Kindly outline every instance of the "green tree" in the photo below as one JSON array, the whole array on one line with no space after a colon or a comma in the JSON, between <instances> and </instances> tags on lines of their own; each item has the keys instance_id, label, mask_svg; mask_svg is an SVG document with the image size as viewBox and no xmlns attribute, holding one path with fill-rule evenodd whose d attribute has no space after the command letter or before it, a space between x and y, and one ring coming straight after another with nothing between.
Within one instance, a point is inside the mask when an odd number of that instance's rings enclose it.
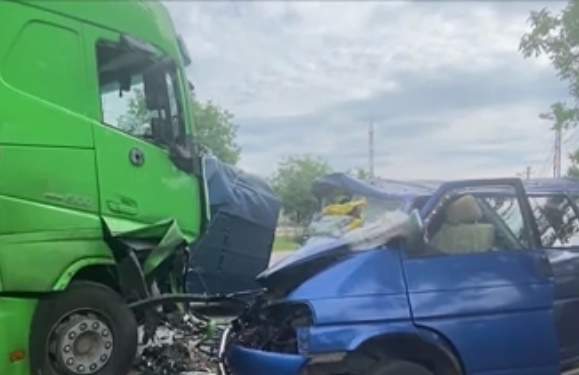
<instances>
[{"instance_id":1,"label":"green tree","mask_svg":"<svg viewBox=\"0 0 579 375\"><path fill-rule=\"evenodd\" d=\"M569 157L572 163L572 165L568 168L567 175L571 177L578 178L579 178L579 150L576 150L575 152L569 155Z\"/></svg>"},{"instance_id":2,"label":"green tree","mask_svg":"<svg viewBox=\"0 0 579 375\"><path fill-rule=\"evenodd\" d=\"M193 98L193 109L195 122L196 134L198 141L206 147L211 150L214 155L223 161L232 164L236 164L239 160L241 152L241 148L236 141L238 128L233 122L234 116L228 111L221 108L210 101L203 103Z\"/></svg>"},{"instance_id":3,"label":"green tree","mask_svg":"<svg viewBox=\"0 0 579 375\"><path fill-rule=\"evenodd\" d=\"M560 79L567 82L572 99L572 103L565 103L559 102L552 104L550 113L540 114L541 118L552 120L554 130L576 127L579 121L579 2L572 0L560 14L554 14L545 8L539 11L532 11L530 17L531 30L522 37L520 45L520 50L526 58L544 56L548 57L555 68ZM573 165L567 173L571 175L579 171L579 154L576 152L569 156Z\"/></svg>"},{"instance_id":4,"label":"green tree","mask_svg":"<svg viewBox=\"0 0 579 375\"><path fill-rule=\"evenodd\" d=\"M325 160L308 155L297 155L283 159L279 164L272 180L272 184L274 191L278 194L281 199L284 212L294 222L300 225L304 225L308 223L317 209L317 202L315 197L312 193L312 185L315 180L331 172L331 168Z\"/></svg>"},{"instance_id":5,"label":"green tree","mask_svg":"<svg viewBox=\"0 0 579 375\"><path fill-rule=\"evenodd\" d=\"M367 169L359 167L357 168L355 168L350 174L354 177L360 180L366 181L370 181L371 179L370 173Z\"/></svg>"},{"instance_id":6,"label":"green tree","mask_svg":"<svg viewBox=\"0 0 579 375\"><path fill-rule=\"evenodd\" d=\"M143 135L142 132L146 130L144 124L150 124L151 120L151 112L146 107L145 96L143 90L137 88L133 88L130 93L131 97L128 104L127 113L120 115L117 121L120 129L131 134ZM148 127L150 132L150 125Z\"/></svg>"}]
</instances>

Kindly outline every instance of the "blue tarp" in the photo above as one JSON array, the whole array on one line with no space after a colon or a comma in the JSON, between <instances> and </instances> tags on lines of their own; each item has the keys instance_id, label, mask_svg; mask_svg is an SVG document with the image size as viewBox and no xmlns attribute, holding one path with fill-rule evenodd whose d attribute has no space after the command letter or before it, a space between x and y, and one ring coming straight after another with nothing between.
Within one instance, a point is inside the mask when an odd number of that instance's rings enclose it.
<instances>
[{"instance_id":1,"label":"blue tarp","mask_svg":"<svg viewBox=\"0 0 579 375\"><path fill-rule=\"evenodd\" d=\"M187 277L187 291L191 293L227 293L256 288L255 277L267 267L269 263L280 207L280 202L266 182L258 177L243 172L214 158L207 158L204 163L211 218L200 240L191 247L190 267Z\"/></svg>"}]
</instances>

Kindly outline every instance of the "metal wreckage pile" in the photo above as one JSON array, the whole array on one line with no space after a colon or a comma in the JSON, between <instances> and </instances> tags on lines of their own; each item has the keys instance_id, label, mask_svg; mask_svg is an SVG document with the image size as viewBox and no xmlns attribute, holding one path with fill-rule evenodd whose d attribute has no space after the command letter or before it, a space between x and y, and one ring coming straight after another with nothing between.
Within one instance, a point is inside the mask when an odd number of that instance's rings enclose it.
<instances>
[{"instance_id":1,"label":"metal wreckage pile","mask_svg":"<svg viewBox=\"0 0 579 375\"><path fill-rule=\"evenodd\" d=\"M186 243L175 222L169 221L135 231L114 235L109 232L107 237L117 260L121 288L132 303L130 305L140 323L139 338L139 351L134 368L138 375L173 375L191 372L199 372L214 373L217 365L217 349L221 326L200 313L196 313L196 308L204 308L203 312L214 313L232 303L228 297L187 294L181 292L187 261Z\"/></svg>"},{"instance_id":2,"label":"metal wreckage pile","mask_svg":"<svg viewBox=\"0 0 579 375\"><path fill-rule=\"evenodd\" d=\"M121 288L131 302L130 306L140 323L139 338L139 352L134 367L137 375L170 375L200 373L217 373L220 341L224 331L230 324L231 319L242 314L248 307L259 290L253 289L248 292L220 293L207 293L207 284L203 283L204 293L189 293L195 286L188 285L188 293L182 292L183 286L187 284L186 275L191 272L189 254L185 239L174 221L167 221L146 228L120 234L105 233L116 257ZM196 273L195 279L207 278Z\"/></svg>"},{"instance_id":3,"label":"metal wreckage pile","mask_svg":"<svg viewBox=\"0 0 579 375\"><path fill-rule=\"evenodd\" d=\"M153 337L149 338L149 341L141 346L135 365L135 370L142 375L166 375L198 373L216 374L218 370L218 358L219 342L226 323L219 323L191 314L172 313L167 315L164 323L158 328Z\"/></svg>"},{"instance_id":4,"label":"metal wreckage pile","mask_svg":"<svg viewBox=\"0 0 579 375\"><path fill-rule=\"evenodd\" d=\"M167 374L175 374L191 372L201 372L214 373L216 369L216 356L212 328L205 320L198 320L193 317L187 319L180 315L170 315L163 325L149 341L140 348L140 352L134 368L142 375Z\"/></svg>"},{"instance_id":5,"label":"metal wreckage pile","mask_svg":"<svg viewBox=\"0 0 579 375\"><path fill-rule=\"evenodd\" d=\"M117 265L117 273L122 293L130 302L130 306L140 324L139 353L134 366L135 374L146 375L217 373L220 341L225 328L229 326L230 320L246 311L260 291L254 277L268 266L280 205L279 201L264 182L209 157L205 162L205 175L210 206L209 219L202 230L202 236L193 243L180 229L176 221L168 220L114 234L104 219L105 238L113 252Z\"/></svg>"},{"instance_id":6,"label":"metal wreckage pile","mask_svg":"<svg viewBox=\"0 0 579 375\"><path fill-rule=\"evenodd\" d=\"M317 231L302 249L255 277L269 262L274 226L256 228L254 223L240 225L239 219L234 223L221 211L214 215L204 236L191 248L174 221L169 221L135 231L119 234L107 233L110 243L117 260L123 290L134 302L130 305L141 325L140 340L141 345L135 368L138 375L227 374L227 368L235 366L230 357L224 364L220 360L227 347L241 347L270 352L294 354L298 352L298 328L312 325L313 317L307 305L300 303L285 303L284 298L288 292L325 266L358 250L375 248L395 238L418 238L420 219L397 210L378 215L376 219L361 225L355 224L361 204L358 200L326 206L323 214L330 217L329 223L335 223L335 216L349 216L345 230ZM243 249L251 249L251 256L238 258L229 263L230 271L223 262L226 256L243 254ZM278 211L270 211L271 216L261 216L261 222L275 223ZM241 259L246 262L245 273L240 277ZM256 256L255 249L264 250ZM314 261L305 261L313 256Z\"/></svg>"}]
</instances>

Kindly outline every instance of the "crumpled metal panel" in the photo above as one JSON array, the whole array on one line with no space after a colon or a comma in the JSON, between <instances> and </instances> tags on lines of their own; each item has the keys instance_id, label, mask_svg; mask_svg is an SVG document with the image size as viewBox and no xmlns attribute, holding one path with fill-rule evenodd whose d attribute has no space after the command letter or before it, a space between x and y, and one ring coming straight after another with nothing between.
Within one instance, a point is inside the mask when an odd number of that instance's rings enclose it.
<instances>
[{"instance_id":1,"label":"crumpled metal panel","mask_svg":"<svg viewBox=\"0 0 579 375\"><path fill-rule=\"evenodd\" d=\"M117 231L113 232L106 219L103 219L104 235L105 239L111 248L116 261L122 290L129 300L137 300L149 297L150 293L149 287L153 280L163 283L173 292L180 292L184 284L186 249L188 240L176 221L171 219L161 221L154 224L141 226L137 228L133 227L126 231L118 231L119 226L115 227Z\"/></svg>"}]
</instances>

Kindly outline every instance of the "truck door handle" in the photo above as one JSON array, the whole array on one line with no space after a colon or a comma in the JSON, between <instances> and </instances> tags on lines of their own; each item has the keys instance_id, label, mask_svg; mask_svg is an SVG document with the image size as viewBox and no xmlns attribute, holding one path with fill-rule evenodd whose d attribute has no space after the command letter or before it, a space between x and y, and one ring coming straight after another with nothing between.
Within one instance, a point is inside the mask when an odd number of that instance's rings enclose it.
<instances>
[{"instance_id":1,"label":"truck door handle","mask_svg":"<svg viewBox=\"0 0 579 375\"><path fill-rule=\"evenodd\" d=\"M136 204L130 204L117 201L113 200L108 200L107 203L108 208L113 212L121 214L130 215L132 216L137 215L138 211Z\"/></svg>"}]
</instances>

